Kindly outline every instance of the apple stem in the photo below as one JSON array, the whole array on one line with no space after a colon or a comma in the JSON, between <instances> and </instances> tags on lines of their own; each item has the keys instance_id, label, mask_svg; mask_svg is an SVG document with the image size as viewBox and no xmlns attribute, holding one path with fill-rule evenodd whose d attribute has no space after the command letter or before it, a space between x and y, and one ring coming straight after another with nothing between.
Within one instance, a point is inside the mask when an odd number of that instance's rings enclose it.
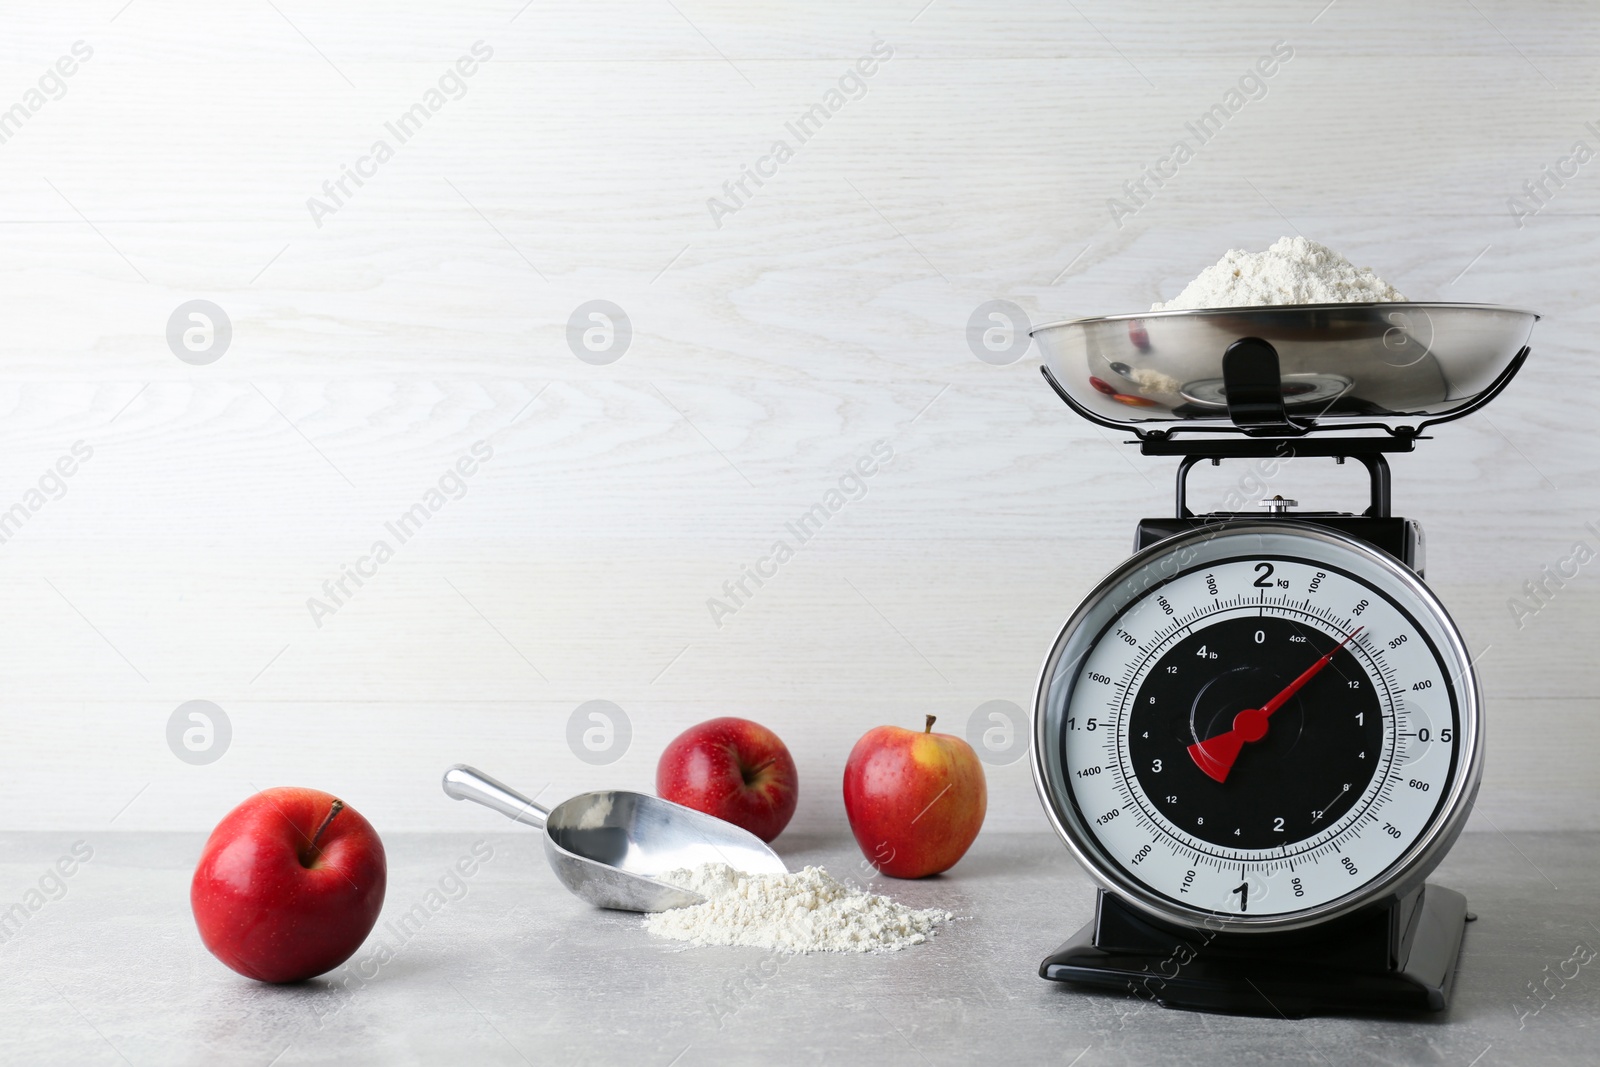
<instances>
[{"instance_id":1,"label":"apple stem","mask_svg":"<svg viewBox=\"0 0 1600 1067\"><path fill-rule=\"evenodd\" d=\"M925 733L931 733L932 728L936 720L936 716L931 714L926 715Z\"/></svg>"},{"instance_id":2,"label":"apple stem","mask_svg":"<svg viewBox=\"0 0 1600 1067\"><path fill-rule=\"evenodd\" d=\"M313 836L311 843L312 850L316 850L318 842L322 834L335 817L345 806L341 799L334 798L329 812Z\"/></svg>"},{"instance_id":3,"label":"apple stem","mask_svg":"<svg viewBox=\"0 0 1600 1067\"><path fill-rule=\"evenodd\" d=\"M758 775L776 762L776 756L766 760L754 767L741 773L741 777L746 785L750 785Z\"/></svg>"}]
</instances>

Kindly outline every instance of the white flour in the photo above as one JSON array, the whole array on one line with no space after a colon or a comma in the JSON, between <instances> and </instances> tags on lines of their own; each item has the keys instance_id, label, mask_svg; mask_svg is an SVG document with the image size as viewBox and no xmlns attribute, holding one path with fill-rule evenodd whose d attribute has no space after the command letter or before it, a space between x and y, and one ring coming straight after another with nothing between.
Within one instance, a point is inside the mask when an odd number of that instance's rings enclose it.
<instances>
[{"instance_id":1,"label":"white flour","mask_svg":"<svg viewBox=\"0 0 1600 1067\"><path fill-rule=\"evenodd\" d=\"M1278 305L1404 301L1406 297L1365 267L1359 268L1325 246L1298 236L1281 238L1263 253L1248 253L1239 249L1229 250L1219 262L1205 269L1174 300L1152 304L1151 311Z\"/></svg>"},{"instance_id":2,"label":"white flour","mask_svg":"<svg viewBox=\"0 0 1600 1067\"><path fill-rule=\"evenodd\" d=\"M646 915L644 925L651 934L699 945L744 945L797 953L892 951L925 942L938 924L954 917L948 911L910 909L885 897L848 888L817 867L807 867L795 874L749 875L717 863L667 872L658 879L691 890L707 898L703 904Z\"/></svg>"}]
</instances>

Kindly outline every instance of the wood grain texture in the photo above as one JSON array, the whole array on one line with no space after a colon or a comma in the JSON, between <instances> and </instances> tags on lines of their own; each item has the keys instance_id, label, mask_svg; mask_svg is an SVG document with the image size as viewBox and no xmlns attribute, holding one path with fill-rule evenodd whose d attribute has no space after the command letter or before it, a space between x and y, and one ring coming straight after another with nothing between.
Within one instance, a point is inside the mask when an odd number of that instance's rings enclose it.
<instances>
[{"instance_id":1,"label":"wood grain texture","mask_svg":"<svg viewBox=\"0 0 1600 1067\"><path fill-rule=\"evenodd\" d=\"M1481 659L1492 746L1480 807L1499 829L1595 829L1600 812L1600 571L1585 569L1520 628L1507 603L1600 520L1596 363L1600 162L1589 162L1520 227L1506 201L1582 139L1599 152L1600 14L1584 3L1123 5L579 3L222 8L138 0L132 5L50 5L0 17L0 108L17 100L78 39L95 53L0 149L0 511L81 440L94 454L0 549L7 623L0 646L0 716L10 740L0 785L0 828L202 829L253 787L292 782L339 790L386 828L446 831L460 821L435 784L443 765L467 759L549 796L605 785L649 788L660 745L699 718L741 713L769 724L791 743L804 779L797 829L837 828L842 759L865 728L935 712L957 733L988 699L1028 706L1041 658L1074 603L1127 552L1136 519L1170 507L1171 469L1070 416L1038 380L1036 355L1002 368L974 359L964 327L980 302L1009 298L1036 321L1136 309L1172 294L1225 250L1300 231L1372 266L1412 298L1485 301L1539 309L1534 358L1505 398L1396 463L1396 507L1427 526L1430 578ZM1108 203L1280 39L1295 55L1149 203L1118 228ZM706 606L879 441L894 452L859 495L720 627ZM319 227L306 206L480 39L494 56ZM320 627L306 606L481 440L494 457ZM165 344L167 316L194 297L218 302L234 325L231 349L209 367L179 362ZM219 763L191 768L166 748L167 716L189 698L225 707L235 738ZM632 746L611 766L583 764L566 745L568 716L590 699L615 700L632 720ZM595 367L567 349L567 317L596 297L624 307L634 338L619 362ZM1308 461L1288 465L1273 484L1309 506L1350 506L1363 496L1352 471ZM880 40L895 52L804 145L785 130ZM1025 761L990 770L992 828L1042 828ZM794 156L718 226L706 202L785 136ZM1241 472L1197 471L1195 502L1217 504Z\"/></svg>"}]
</instances>

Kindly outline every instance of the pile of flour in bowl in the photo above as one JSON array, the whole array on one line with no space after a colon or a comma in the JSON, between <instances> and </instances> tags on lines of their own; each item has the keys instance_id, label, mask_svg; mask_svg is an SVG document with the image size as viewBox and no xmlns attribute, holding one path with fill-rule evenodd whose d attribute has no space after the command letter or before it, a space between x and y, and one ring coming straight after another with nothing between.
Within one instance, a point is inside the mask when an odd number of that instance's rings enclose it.
<instances>
[{"instance_id":1,"label":"pile of flour in bowl","mask_svg":"<svg viewBox=\"0 0 1600 1067\"><path fill-rule=\"evenodd\" d=\"M927 941L937 925L953 918L951 913L935 909L915 910L882 896L848 888L821 868L809 866L794 874L748 875L720 862L689 869L673 870L657 879L695 892L707 898L702 904L647 915L644 924L649 933L698 945L751 946L793 953L894 951Z\"/></svg>"},{"instance_id":2,"label":"pile of flour in bowl","mask_svg":"<svg viewBox=\"0 0 1600 1067\"><path fill-rule=\"evenodd\" d=\"M1152 304L1152 311L1305 304L1387 302L1404 301L1406 297L1367 268L1353 266L1347 259L1321 244L1299 236L1281 238L1262 253L1249 253L1239 249L1229 250L1220 261L1204 270L1174 300Z\"/></svg>"}]
</instances>

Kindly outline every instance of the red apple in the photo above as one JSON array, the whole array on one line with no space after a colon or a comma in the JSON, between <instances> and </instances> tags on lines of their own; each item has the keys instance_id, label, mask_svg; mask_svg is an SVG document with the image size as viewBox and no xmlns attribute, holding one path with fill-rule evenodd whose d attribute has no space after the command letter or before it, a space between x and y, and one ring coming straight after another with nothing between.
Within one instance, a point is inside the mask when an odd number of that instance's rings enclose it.
<instances>
[{"instance_id":1,"label":"red apple","mask_svg":"<svg viewBox=\"0 0 1600 1067\"><path fill-rule=\"evenodd\" d=\"M775 734L757 723L734 717L723 717L701 723L682 733L667 746L658 762L656 785L659 796L733 823L769 842L780 834L795 812L798 796L798 775L789 750Z\"/></svg>"},{"instance_id":2,"label":"red apple","mask_svg":"<svg viewBox=\"0 0 1600 1067\"><path fill-rule=\"evenodd\" d=\"M957 863L977 837L986 813L987 795L985 775L977 755L966 741L953 735L931 732L936 716L928 715L923 733L894 726L880 726L868 732L854 745L843 775L844 806L854 835L867 860L882 873L901 878L916 878L943 872Z\"/></svg>"},{"instance_id":3,"label":"red apple","mask_svg":"<svg viewBox=\"0 0 1600 1067\"><path fill-rule=\"evenodd\" d=\"M386 890L386 857L377 833L359 813L328 793L306 788L280 787L258 792L230 812L215 828L205 846L191 885L191 905L203 943L218 959L242 975L265 982L293 982L319 975L341 964L361 946L377 920Z\"/></svg>"}]
</instances>

